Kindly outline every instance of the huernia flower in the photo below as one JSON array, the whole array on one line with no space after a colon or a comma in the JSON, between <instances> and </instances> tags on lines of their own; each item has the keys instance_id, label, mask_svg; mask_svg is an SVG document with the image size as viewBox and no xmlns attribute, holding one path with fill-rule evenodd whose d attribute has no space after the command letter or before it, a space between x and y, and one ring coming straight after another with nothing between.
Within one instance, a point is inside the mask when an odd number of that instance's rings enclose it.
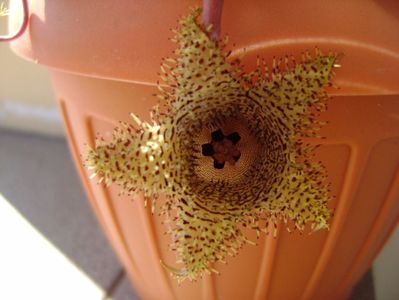
<instances>
[{"instance_id":1,"label":"huernia flower","mask_svg":"<svg viewBox=\"0 0 399 300\"><path fill-rule=\"evenodd\" d=\"M238 61L230 62L223 42L215 42L208 38L209 28L202 28L197 19L201 11L197 8L188 16L182 19L174 40L178 45L174 58L165 59L161 67L163 84L159 85L160 97L166 109L154 108L151 122L142 122L137 116L132 115L136 125L122 124L115 129L112 141L97 140L95 148L89 150L86 157L88 166L105 184L117 183L126 194L131 195L137 192L143 192L146 199L156 200L161 193L168 197L161 211L170 227L171 245L183 266L179 269L168 267L179 280L195 279L200 275L214 271L211 264L224 261L228 255L235 255L243 244L250 242L243 232L243 227L251 228L258 233L276 230L278 222L282 222L302 232L309 223L312 231L327 228L331 213L327 205L330 197L326 180L326 172L321 164L310 160L314 147L305 143L302 138L317 137L316 132L322 124L318 119L318 114L326 109L327 96L323 88L331 84L332 70L336 64L337 54L322 55L318 50L313 58L305 53L302 62L298 64L290 58L274 60L270 74L262 61L258 61L257 67L252 73L244 73Z\"/></svg>"}]
</instances>

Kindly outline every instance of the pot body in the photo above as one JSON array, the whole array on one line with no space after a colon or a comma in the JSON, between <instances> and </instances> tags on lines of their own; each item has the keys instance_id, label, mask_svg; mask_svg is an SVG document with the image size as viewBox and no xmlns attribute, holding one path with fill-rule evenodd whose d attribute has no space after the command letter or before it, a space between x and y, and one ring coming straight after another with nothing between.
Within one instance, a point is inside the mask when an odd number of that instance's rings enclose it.
<instances>
[{"instance_id":1,"label":"pot body","mask_svg":"<svg viewBox=\"0 0 399 300\"><path fill-rule=\"evenodd\" d=\"M169 237L162 234L165 230L159 218L151 215L149 208L144 208L142 199L132 200L118 196L118 187L105 188L88 178L90 174L83 168L80 154L84 152L86 142L92 143L96 132L108 136L119 120L130 122L127 112L131 111L140 116L147 115L153 101L150 96L154 91L154 87L130 83L90 78L52 70L52 76L64 118L72 150L90 199L110 239L143 299L300 299L310 290L310 299L344 299L353 285L368 268L395 224L399 213L398 197L399 193L399 121L396 116L399 111L399 95L349 96L336 96L330 102L330 107L325 116L331 123L322 133L327 137L317 155L326 164L332 184L332 193L338 197L331 205L337 209L329 232L323 231L309 235L289 234L282 229L277 238L262 237L258 246L246 246L237 257L230 259L227 265L218 266L222 276L208 276L195 283L183 283L180 287L168 275L159 263L160 259L173 264L175 257L167 248Z\"/></svg>"},{"instance_id":2,"label":"pot body","mask_svg":"<svg viewBox=\"0 0 399 300\"><path fill-rule=\"evenodd\" d=\"M196 282L185 282L179 286L160 265L160 259L172 265L176 257L167 248L169 237L164 235L165 227L156 215L152 216L149 208L145 208L140 198L135 201L118 196L118 187L106 188L89 179L90 173L84 169L80 154L84 153L86 143L93 144L95 135L109 136L118 121L130 122L129 111L148 121L149 110L156 100L151 96L156 90L155 84L160 58L168 55L173 46L166 41L171 35L166 28L174 26L178 15L187 14L189 5L194 6L198 2L134 1L121 1L111 7L109 1L32 1L29 33L12 45L18 54L49 66L55 90L64 119L70 145L85 188L95 211L110 241L125 267L137 291L143 299L346 299L353 285L371 265L372 261L397 223L399 212L399 92L399 7L395 1L347 1L343 4L336 1L277 1L227 1L225 5L222 28L228 31L236 45L234 54L247 48L246 67L253 67L257 55L267 58L288 54L300 55L301 51L317 46L325 51L331 50L344 53L342 70L337 70L336 83L341 89L332 91L335 95L330 101L329 109L322 117L330 122L321 132L326 137L316 155L327 167L334 199L331 204L335 211L330 231L322 231L309 235L290 234L282 229L276 238L262 235L258 246L245 246L237 257L228 260L228 264L215 266L223 274L219 276L206 276Z\"/></svg>"}]
</instances>

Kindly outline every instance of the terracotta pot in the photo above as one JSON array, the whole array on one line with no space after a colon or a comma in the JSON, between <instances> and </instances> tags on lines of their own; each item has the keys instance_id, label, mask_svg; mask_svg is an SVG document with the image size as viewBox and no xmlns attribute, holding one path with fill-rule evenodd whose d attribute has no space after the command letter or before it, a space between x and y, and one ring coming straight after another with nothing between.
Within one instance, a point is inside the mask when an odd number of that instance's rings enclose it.
<instances>
[{"instance_id":1,"label":"terracotta pot","mask_svg":"<svg viewBox=\"0 0 399 300\"><path fill-rule=\"evenodd\" d=\"M335 80L340 89L331 91L335 94L325 118L331 122L321 133L327 137L317 155L327 166L332 184L332 193L337 196L331 205L336 208L330 231L323 231L310 235L289 234L282 230L276 239L262 236L259 247L246 246L238 256L219 268L221 276L207 276L195 283L185 282L179 287L159 263L160 259L173 264L175 255L167 250L168 236L163 235L164 229L160 219L151 215L142 202L118 197L118 190L114 187L107 189L88 179L89 173L83 168L80 155L86 142L92 143L95 133L108 136L118 120L130 121L129 111L149 119L149 109L155 101L152 96L161 58L169 55L174 45L166 39L173 35L169 30L180 16L188 13L188 8L199 5L200 1L142 1L134 0L104 1L93 0L77 1L63 0L51 1L37 0L30 3L30 30L12 45L15 52L24 57L49 67L67 131L72 152L91 203L113 246L127 270L137 291L143 299L343 299L348 296L353 285L370 266L374 258L397 223L399 212L399 52L399 3L395 1L322 1L318 0L298 1L226 1L223 14L222 33L228 33L237 50L247 48L247 64L250 69L258 54L270 61L273 56L289 54L299 55L301 51L319 46L324 51L332 50L346 54Z\"/></svg>"}]
</instances>

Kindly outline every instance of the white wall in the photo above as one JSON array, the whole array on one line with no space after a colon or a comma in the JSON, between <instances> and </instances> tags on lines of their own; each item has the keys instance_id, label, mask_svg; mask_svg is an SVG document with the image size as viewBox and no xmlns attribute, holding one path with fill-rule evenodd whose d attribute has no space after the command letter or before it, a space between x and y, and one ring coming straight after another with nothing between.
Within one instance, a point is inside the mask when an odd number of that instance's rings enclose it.
<instances>
[{"instance_id":1,"label":"white wall","mask_svg":"<svg viewBox=\"0 0 399 300\"><path fill-rule=\"evenodd\" d=\"M25 61L18 57L9 49L9 45L5 43L0 43L0 126L55 135L59 135L63 134L63 130L50 82L49 77L46 71L43 67ZM7 17L0 17L0 34L4 34L7 30Z\"/></svg>"}]
</instances>

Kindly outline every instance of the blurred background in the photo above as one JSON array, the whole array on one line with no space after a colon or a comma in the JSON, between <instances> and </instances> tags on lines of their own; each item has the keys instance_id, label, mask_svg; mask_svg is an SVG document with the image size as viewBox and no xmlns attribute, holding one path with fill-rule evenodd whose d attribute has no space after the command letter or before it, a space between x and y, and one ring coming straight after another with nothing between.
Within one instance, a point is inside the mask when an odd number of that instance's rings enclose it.
<instances>
[{"instance_id":1,"label":"blurred background","mask_svg":"<svg viewBox=\"0 0 399 300\"><path fill-rule=\"evenodd\" d=\"M49 77L43 67L24 61L13 54L7 44L0 43L0 232L2 239L0 250L0 299L138 299L128 282L121 266L110 247L95 218L81 186L71 158L65 138L62 122L53 94ZM365 299L392 300L399 299L399 258L399 231L397 229L376 260L372 268L353 291L352 299ZM0 19L0 34L6 33L6 16Z\"/></svg>"}]
</instances>

